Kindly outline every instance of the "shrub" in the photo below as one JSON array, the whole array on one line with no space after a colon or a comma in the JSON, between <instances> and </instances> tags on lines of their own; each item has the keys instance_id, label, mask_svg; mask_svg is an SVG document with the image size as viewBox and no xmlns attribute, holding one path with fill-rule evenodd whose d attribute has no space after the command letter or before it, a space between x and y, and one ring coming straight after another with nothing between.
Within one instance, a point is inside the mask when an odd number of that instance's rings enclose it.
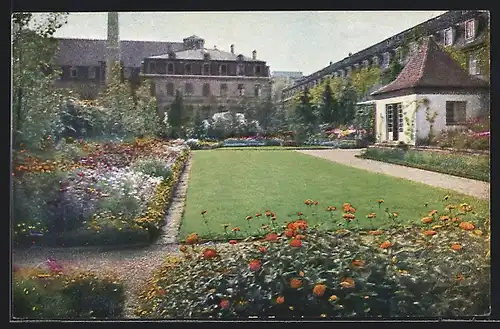
<instances>
[{"instance_id":1,"label":"shrub","mask_svg":"<svg viewBox=\"0 0 500 329\"><path fill-rule=\"evenodd\" d=\"M202 247L194 234L186 241L193 245L180 247L185 257L174 258L157 272L150 287L141 296L143 304L137 313L146 318L246 318L250 316L287 318L350 317L456 316L485 314L489 312L490 290L489 258L483 254L477 254L476 250L483 250L487 242L484 238L468 231L469 227L455 222L446 223L438 227L400 228L383 231L356 232L343 229L335 232L325 232L308 226L306 221L298 220L278 229L270 229L268 236L261 241L243 244L234 242L218 247Z\"/></svg>"},{"instance_id":2,"label":"shrub","mask_svg":"<svg viewBox=\"0 0 500 329\"><path fill-rule=\"evenodd\" d=\"M66 319L115 318L120 316L123 311L125 298L123 285L112 275L100 275L90 272L59 272L52 269L48 270L36 268L18 269L13 275L13 314L14 318L31 319Z\"/></svg>"},{"instance_id":3,"label":"shrub","mask_svg":"<svg viewBox=\"0 0 500 329\"><path fill-rule=\"evenodd\" d=\"M268 146L281 146L283 141L281 139L275 138L268 138L264 140L265 145Z\"/></svg>"},{"instance_id":4,"label":"shrub","mask_svg":"<svg viewBox=\"0 0 500 329\"><path fill-rule=\"evenodd\" d=\"M135 161L132 165L132 169L154 177L160 177L166 179L171 175L171 168L163 160L155 158L140 158Z\"/></svg>"}]
</instances>

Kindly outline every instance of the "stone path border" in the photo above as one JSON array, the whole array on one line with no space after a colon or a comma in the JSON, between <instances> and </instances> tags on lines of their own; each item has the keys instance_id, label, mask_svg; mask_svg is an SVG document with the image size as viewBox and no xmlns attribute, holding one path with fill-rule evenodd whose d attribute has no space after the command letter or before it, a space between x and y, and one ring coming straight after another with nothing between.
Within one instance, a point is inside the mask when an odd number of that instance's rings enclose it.
<instances>
[{"instance_id":1,"label":"stone path border","mask_svg":"<svg viewBox=\"0 0 500 329\"><path fill-rule=\"evenodd\" d=\"M358 158L354 156L360 154L362 150L338 149L333 150L295 150L300 153L325 159L341 164L376 173L379 173L410 180L445 189L451 190L478 198L478 199L490 200L490 183L464 178L429 171L367 159Z\"/></svg>"}]
</instances>

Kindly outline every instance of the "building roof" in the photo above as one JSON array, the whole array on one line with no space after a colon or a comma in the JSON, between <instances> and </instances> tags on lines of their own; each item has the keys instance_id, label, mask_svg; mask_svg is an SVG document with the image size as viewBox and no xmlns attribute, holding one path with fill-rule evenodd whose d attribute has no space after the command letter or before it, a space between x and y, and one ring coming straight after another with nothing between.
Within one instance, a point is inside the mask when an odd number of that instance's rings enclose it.
<instances>
[{"instance_id":1,"label":"building roof","mask_svg":"<svg viewBox=\"0 0 500 329\"><path fill-rule=\"evenodd\" d=\"M303 73L299 71L273 71L272 74L273 77L282 77L297 78L301 78L303 77Z\"/></svg>"},{"instance_id":2,"label":"building roof","mask_svg":"<svg viewBox=\"0 0 500 329\"><path fill-rule=\"evenodd\" d=\"M185 60L204 60L205 53L208 53L210 56L210 60L229 61L234 61L238 60L239 55L229 52L223 51L216 49L211 49L203 48L201 49L192 49L177 51L175 53L175 58ZM168 59L169 57L168 53L165 52L164 54L155 56L150 56L147 58L154 59ZM247 57L243 56L243 61L260 61L260 60Z\"/></svg>"},{"instance_id":3,"label":"building roof","mask_svg":"<svg viewBox=\"0 0 500 329\"><path fill-rule=\"evenodd\" d=\"M409 61L394 81L374 92L370 95L379 95L385 93L414 88L483 88L488 86L487 82L475 77L471 76L454 60L444 51L442 50L432 38L427 38L414 56L409 59Z\"/></svg>"},{"instance_id":4,"label":"building roof","mask_svg":"<svg viewBox=\"0 0 500 329\"><path fill-rule=\"evenodd\" d=\"M106 61L106 46L107 40L103 39L85 39L59 38L59 50L56 55L56 64L63 66L98 66L100 61ZM183 49L183 43L173 42L147 41L125 41L120 41L121 53L121 59L125 67L140 67L143 59L150 56L167 53L170 47L174 51Z\"/></svg>"}]
</instances>

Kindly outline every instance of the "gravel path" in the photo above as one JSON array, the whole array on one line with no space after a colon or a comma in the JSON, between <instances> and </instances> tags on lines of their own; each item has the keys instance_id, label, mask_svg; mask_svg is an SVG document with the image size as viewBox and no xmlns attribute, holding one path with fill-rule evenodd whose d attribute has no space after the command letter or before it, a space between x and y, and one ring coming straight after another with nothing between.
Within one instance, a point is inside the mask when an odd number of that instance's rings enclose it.
<instances>
[{"instance_id":1,"label":"gravel path","mask_svg":"<svg viewBox=\"0 0 500 329\"><path fill-rule=\"evenodd\" d=\"M361 154L361 150L343 149L335 149L331 150L296 150L303 154L319 157L342 164L369 171L406 179L445 189L451 190L481 199L490 200L490 184L486 182L463 178L434 172L403 166L391 164L373 160L358 158L354 155Z\"/></svg>"},{"instance_id":2,"label":"gravel path","mask_svg":"<svg viewBox=\"0 0 500 329\"><path fill-rule=\"evenodd\" d=\"M34 248L12 251L12 263L22 267L27 266L46 266L46 260L50 257L56 259L63 267L69 267L73 269L90 270L100 273L113 272L124 283L126 293L125 318L136 317L134 313L138 302L137 297L154 270L164 262L167 256L178 252L178 246L176 239L183 213L189 178L193 158L189 158L173 196L172 202L165 218L166 223L163 228L164 234L153 244L146 247L115 250L105 250L96 247L70 248Z\"/></svg>"}]
</instances>

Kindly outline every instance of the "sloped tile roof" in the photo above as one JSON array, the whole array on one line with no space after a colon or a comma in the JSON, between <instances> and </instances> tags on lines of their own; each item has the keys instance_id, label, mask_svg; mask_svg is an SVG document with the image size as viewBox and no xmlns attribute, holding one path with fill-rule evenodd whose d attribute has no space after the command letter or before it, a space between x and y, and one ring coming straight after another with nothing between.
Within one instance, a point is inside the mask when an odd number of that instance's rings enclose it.
<instances>
[{"instance_id":1,"label":"sloped tile roof","mask_svg":"<svg viewBox=\"0 0 500 329\"><path fill-rule=\"evenodd\" d=\"M106 61L106 39L81 39L59 38L59 50L56 55L56 64L63 66L86 66L99 65L99 61ZM120 41L121 53L121 59L125 67L140 67L142 60L147 57L167 53L170 45L173 51L177 51L183 49L183 43L173 42L143 41L125 41Z\"/></svg>"},{"instance_id":2,"label":"sloped tile roof","mask_svg":"<svg viewBox=\"0 0 500 329\"><path fill-rule=\"evenodd\" d=\"M374 92L370 95L376 95L413 88L484 88L488 86L488 83L478 78L471 76L454 60L444 51L440 48L432 38L427 38L418 51L409 61L394 81Z\"/></svg>"},{"instance_id":3,"label":"sloped tile roof","mask_svg":"<svg viewBox=\"0 0 500 329\"><path fill-rule=\"evenodd\" d=\"M216 49L208 49L205 48L201 49L193 49L183 50L175 52L175 58L185 60L204 60L204 54L207 53L210 55L210 60L231 61L236 61L238 58L238 54L233 54L233 53L220 50ZM168 53L164 53L163 55L155 56L151 56L148 58L157 59L168 59ZM243 61L259 61L258 59L254 60L249 57L243 56Z\"/></svg>"}]
</instances>

